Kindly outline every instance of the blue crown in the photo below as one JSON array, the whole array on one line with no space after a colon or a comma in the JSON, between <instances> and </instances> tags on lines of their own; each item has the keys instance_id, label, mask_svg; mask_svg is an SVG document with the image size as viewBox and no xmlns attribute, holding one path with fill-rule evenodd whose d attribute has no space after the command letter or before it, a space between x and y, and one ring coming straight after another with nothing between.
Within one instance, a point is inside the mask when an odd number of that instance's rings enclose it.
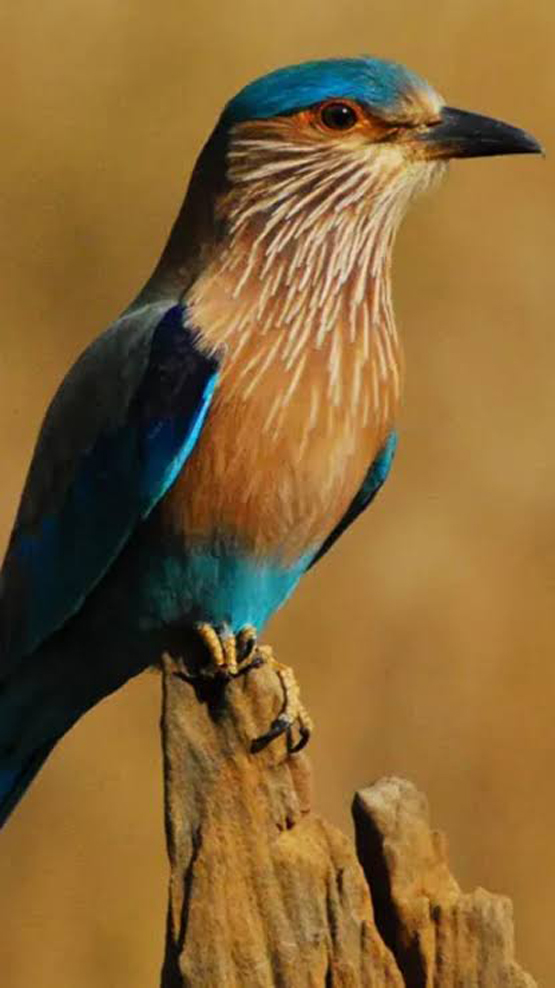
<instances>
[{"instance_id":1,"label":"blue crown","mask_svg":"<svg viewBox=\"0 0 555 988\"><path fill-rule=\"evenodd\" d=\"M344 98L366 104L377 111L391 111L408 91L430 89L428 83L399 63L382 59L363 56L348 58L311 61L278 69L252 82L242 89L225 107L221 119L225 126L249 120L262 119L292 113L325 100Z\"/></svg>"}]
</instances>

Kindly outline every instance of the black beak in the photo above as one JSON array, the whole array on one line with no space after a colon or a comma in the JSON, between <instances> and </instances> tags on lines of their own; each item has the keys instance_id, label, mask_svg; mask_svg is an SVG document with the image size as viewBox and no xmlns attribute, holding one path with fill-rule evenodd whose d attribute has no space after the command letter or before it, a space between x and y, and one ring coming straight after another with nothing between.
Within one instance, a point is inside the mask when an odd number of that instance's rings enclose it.
<instances>
[{"instance_id":1,"label":"black beak","mask_svg":"<svg viewBox=\"0 0 555 988\"><path fill-rule=\"evenodd\" d=\"M527 153L543 153L543 149L536 139L523 130L489 117L445 106L442 110L439 121L421 135L421 139L428 147L430 158L458 158Z\"/></svg>"}]
</instances>

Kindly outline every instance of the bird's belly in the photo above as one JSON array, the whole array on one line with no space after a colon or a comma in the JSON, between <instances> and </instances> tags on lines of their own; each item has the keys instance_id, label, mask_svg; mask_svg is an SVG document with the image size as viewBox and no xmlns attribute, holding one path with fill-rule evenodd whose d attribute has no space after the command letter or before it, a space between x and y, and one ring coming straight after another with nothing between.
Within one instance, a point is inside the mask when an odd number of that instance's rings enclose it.
<instances>
[{"instance_id":1,"label":"bird's belly","mask_svg":"<svg viewBox=\"0 0 555 988\"><path fill-rule=\"evenodd\" d=\"M312 416L301 391L274 428L268 428L268 409L272 402L272 393L256 394L249 403L222 388L216 396L197 444L177 480L138 530L115 567L111 584L115 600L100 610L124 614L133 633L154 632L159 628L189 625L198 621L229 625L235 632L248 623L260 628L291 594L316 551L343 517L383 440L375 425L342 409L331 409L323 401Z\"/></svg>"},{"instance_id":2,"label":"bird's belly","mask_svg":"<svg viewBox=\"0 0 555 988\"><path fill-rule=\"evenodd\" d=\"M270 617L284 602L293 591L309 562L310 558L301 558L289 566L274 560L263 561L220 543L211 545L165 548L164 553L149 554L140 596L144 599L143 613L151 616L151 625L171 627L190 626L196 622L207 622L215 626L227 625L236 633L247 625L254 625L259 632Z\"/></svg>"},{"instance_id":3,"label":"bird's belly","mask_svg":"<svg viewBox=\"0 0 555 988\"><path fill-rule=\"evenodd\" d=\"M121 559L117 588L125 587L125 600L133 602L132 623L138 614L146 629L204 621L230 625L236 632L247 623L260 628L293 590L313 556L346 512L391 426L389 419L365 414L368 403L347 401L340 406L325 400L325 379L318 380L317 371L297 388L294 400L279 404L284 384L276 376L246 399L242 388L234 385L238 374L228 373L218 389L198 441L175 483L139 530ZM343 394L350 395L346 382Z\"/></svg>"},{"instance_id":4,"label":"bird's belly","mask_svg":"<svg viewBox=\"0 0 555 988\"><path fill-rule=\"evenodd\" d=\"M316 551L347 510L384 438L373 423L322 404L316 416L311 416L301 393L273 428L267 425L267 411L272 395L262 400L257 393L249 403L227 395L225 390L216 399L195 450L162 505L162 517L167 528L189 545L208 545L223 542L260 561L277 561L288 566Z\"/></svg>"}]
</instances>

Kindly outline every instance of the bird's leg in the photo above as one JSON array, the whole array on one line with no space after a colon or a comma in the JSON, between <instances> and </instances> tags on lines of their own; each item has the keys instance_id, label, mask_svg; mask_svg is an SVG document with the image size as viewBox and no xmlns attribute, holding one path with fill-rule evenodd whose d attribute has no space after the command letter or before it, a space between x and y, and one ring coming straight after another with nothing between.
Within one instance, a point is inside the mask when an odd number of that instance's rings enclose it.
<instances>
[{"instance_id":1,"label":"bird's leg","mask_svg":"<svg viewBox=\"0 0 555 988\"><path fill-rule=\"evenodd\" d=\"M289 753L299 752L307 744L313 729L312 720L301 701L299 687L292 668L277 661L270 646L263 646L257 645L256 652L262 661L269 664L275 671L280 681L283 692L283 705L280 714L275 718L267 732L254 740L251 746L253 752L259 752L275 739L285 733ZM296 722L298 724L299 734L298 739L294 741L293 728Z\"/></svg>"},{"instance_id":2,"label":"bird's leg","mask_svg":"<svg viewBox=\"0 0 555 988\"><path fill-rule=\"evenodd\" d=\"M256 649L256 630L251 626L246 626L235 636L226 625L219 629L208 623L200 622L194 626L210 658L209 662L203 665L200 670L200 675L229 679L245 673L251 668L261 665L264 660L258 656Z\"/></svg>"},{"instance_id":3,"label":"bird's leg","mask_svg":"<svg viewBox=\"0 0 555 988\"><path fill-rule=\"evenodd\" d=\"M195 629L210 659L200 667L197 677L212 679L229 680L263 664L268 664L276 673L280 681L283 693L283 703L281 711L264 734L253 740L251 747L252 752L259 752L282 734L286 735L288 749L290 753L298 752L306 745L312 732L312 720L301 702L299 688L292 669L277 661L270 646L258 644L256 628L249 625L244 626L235 636L227 626L218 628L203 622L196 624ZM298 739L294 739L293 733L294 725L298 725Z\"/></svg>"}]
</instances>

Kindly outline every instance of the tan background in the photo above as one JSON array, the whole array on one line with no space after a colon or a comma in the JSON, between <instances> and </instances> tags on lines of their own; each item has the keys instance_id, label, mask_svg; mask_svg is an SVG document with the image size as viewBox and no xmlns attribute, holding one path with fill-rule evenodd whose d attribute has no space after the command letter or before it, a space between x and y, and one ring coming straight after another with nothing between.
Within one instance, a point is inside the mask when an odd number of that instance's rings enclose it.
<instances>
[{"instance_id":1,"label":"tan background","mask_svg":"<svg viewBox=\"0 0 555 988\"><path fill-rule=\"evenodd\" d=\"M385 495L308 580L269 630L283 660L294 662L317 726L312 748L321 810L346 827L352 789L386 772L406 775L427 790L436 822L449 832L454 870L467 888L478 882L514 897L519 956L545 987L555 983L552 923L555 887L554 699L555 467L553 161L522 157L456 163L445 187L415 208L401 235L396 258L395 294L409 369L399 457ZM248 79L279 64L316 56L368 51L401 59L432 80L451 103L503 117L536 133L550 148L555 100L555 9L552 0L468 0L422 1L240 0L225 5L194 0L97 0L93 3L7 1L0 12L1 132L0 542L5 543L40 417L63 372L79 350L125 306L152 267L181 198L187 175L223 101ZM0 839L0 978L3 988L123 987L156 985L163 943L166 871L162 833L158 731L159 683L153 675L143 677L92 712L62 744Z\"/></svg>"}]
</instances>

